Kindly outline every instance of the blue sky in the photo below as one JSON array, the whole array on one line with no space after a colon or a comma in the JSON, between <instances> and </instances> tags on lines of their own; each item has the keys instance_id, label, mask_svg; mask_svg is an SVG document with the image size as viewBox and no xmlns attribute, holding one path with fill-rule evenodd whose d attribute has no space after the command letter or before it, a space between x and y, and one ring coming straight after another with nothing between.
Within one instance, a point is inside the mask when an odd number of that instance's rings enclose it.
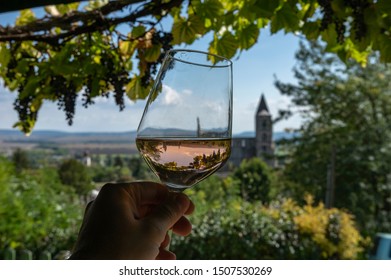
<instances>
[{"instance_id":1,"label":"blue sky","mask_svg":"<svg viewBox=\"0 0 391 280\"><path fill-rule=\"evenodd\" d=\"M292 69L295 63L294 55L298 48L299 38L291 34L286 35L282 33L270 35L268 30L262 30L257 43L249 50L232 59L234 72L233 77L234 110L233 119L233 134L237 133L254 130L254 123L255 111L262 93L264 93L270 110L273 116L277 115L278 109L285 109L289 104L289 98L280 95L274 85L275 77L284 82L294 82ZM103 98L96 101L96 104L86 109L79 104L76 109L76 114L73 126L68 126L63 112L58 110L56 104L49 102L44 104L39 114L35 129L46 129L78 132L95 131L125 131L136 130L146 102L142 100L135 102L127 101L125 110L120 112L112 99ZM11 129L13 124L17 121L17 115L13 108L12 104L16 95L5 89L0 80L0 129ZM301 122L298 115L289 120L280 122L275 125L274 131L282 131L286 128L297 128ZM207 36L197 41L188 48L206 51L211 38ZM0 14L0 25L14 22L17 13Z\"/></svg>"}]
</instances>

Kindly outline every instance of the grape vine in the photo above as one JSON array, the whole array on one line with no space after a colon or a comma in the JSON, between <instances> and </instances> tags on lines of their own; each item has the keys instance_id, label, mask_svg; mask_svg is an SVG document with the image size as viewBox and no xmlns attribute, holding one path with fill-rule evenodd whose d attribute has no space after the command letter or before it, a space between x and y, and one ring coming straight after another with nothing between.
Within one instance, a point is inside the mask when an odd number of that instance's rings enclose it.
<instances>
[{"instance_id":1,"label":"grape vine","mask_svg":"<svg viewBox=\"0 0 391 280\"><path fill-rule=\"evenodd\" d=\"M364 15L364 11L368 8L370 4L368 0L342 0L346 10L351 12L351 17L352 21L350 25L347 21L346 23L346 18L342 18L337 15L332 6L331 0L318 0L323 16L321 20L320 30L322 31L328 28L330 24L334 24L334 27L337 34L337 39L338 43L343 43L348 35L346 32L349 27L351 32L353 33L355 39L359 41L366 36L367 28L365 22Z\"/></svg>"}]
</instances>

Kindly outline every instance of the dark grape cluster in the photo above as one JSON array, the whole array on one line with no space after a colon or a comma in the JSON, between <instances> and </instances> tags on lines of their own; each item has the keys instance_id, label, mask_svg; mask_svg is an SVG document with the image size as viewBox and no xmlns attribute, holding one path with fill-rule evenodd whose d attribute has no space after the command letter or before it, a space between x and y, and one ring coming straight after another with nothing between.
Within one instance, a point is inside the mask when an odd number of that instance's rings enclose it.
<instances>
[{"instance_id":1,"label":"dark grape cluster","mask_svg":"<svg viewBox=\"0 0 391 280\"><path fill-rule=\"evenodd\" d=\"M64 110L66 115L66 119L69 125L73 125L73 119L75 111L77 96L76 88L72 81L67 81L63 76L59 75L53 75L50 82L51 89L55 92L53 92L57 99L58 108Z\"/></svg>"},{"instance_id":2,"label":"dark grape cluster","mask_svg":"<svg viewBox=\"0 0 391 280\"><path fill-rule=\"evenodd\" d=\"M123 110L125 107L124 97L125 93L124 89L126 84L129 80L128 74L121 62L117 63L117 65L114 64L115 58L118 62L119 59L114 57L110 54L106 54L102 55L101 63L106 68L106 74L105 78L106 82L114 88L114 96L116 104L118 105L120 110Z\"/></svg>"},{"instance_id":3,"label":"dark grape cluster","mask_svg":"<svg viewBox=\"0 0 391 280\"><path fill-rule=\"evenodd\" d=\"M17 61L13 56L8 63L6 75L7 79L12 80L15 78L15 73L14 69L15 69L17 65Z\"/></svg>"},{"instance_id":4,"label":"dark grape cluster","mask_svg":"<svg viewBox=\"0 0 391 280\"><path fill-rule=\"evenodd\" d=\"M95 74L89 73L82 77L85 85L82 95L82 105L86 108L94 103L93 99L97 95L108 97L112 90L115 101L120 110L125 109L125 88L130 80L130 74L126 68L125 63L119 55L114 50L118 47L113 45L110 50L105 51L100 54L100 63L97 67ZM77 98L78 94L76 85L73 80L73 76L64 76L60 74L51 73L47 78L40 80L39 88L49 87L52 94L52 99L56 100L58 108L64 111L68 124L72 125L75 113ZM18 114L24 131L27 132L32 128L29 125L29 120L36 121L37 117L37 111L31 111L32 104L37 97L33 94L21 94L25 89L25 85L31 76L38 75L34 67L31 66L27 73L25 73L25 78L18 88L19 96L14 103L14 107ZM173 37L171 33L161 31L157 31L153 34L152 43L155 45L160 44L162 48L162 52L156 62L144 62L143 76L141 78L142 85L146 87L149 86L153 75L156 75L158 68L162 61L166 51L172 49L171 41ZM18 59L11 59L7 68L7 78L11 81L15 79L16 70L18 63ZM93 88L97 79L99 82L99 91ZM77 75L83 75L80 71ZM140 53L145 50L139 49Z\"/></svg>"},{"instance_id":5,"label":"dark grape cluster","mask_svg":"<svg viewBox=\"0 0 391 280\"><path fill-rule=\"evenodd\" d=\"M119 73L117 75L110 77L109 78L110 83L113 85L114 89L114 95L115 101L121 111L125 108L124 98L125 92L124 87L125 85L128 81L127 72L126 74L122 73L123 74Z\"/></svg>"},{"instance_id":6,"label":"dark grape cluster","mask_svg":"<svg viewBox=\"0 0 391 280\"><path fill-rule=\"evenodd\" d=\"M27 84L30 78L36 78L35 76L36 74L33 66L29 65L26 70L23 74L24 79L20 79L17 91L19 93L16 99L13 104L15 110L17 111L21 126L22 126L22 131L26 133L30 132L31 126L37 119L38 114L38 110L32 110L32 103L34 102L35 96L32 92L24 92ZM16 73L18 73L18 68L17 70L18 62L13 55L7 66L7 70L6 77L12 82L16 77ZM30 58L26 53L22 53L22 58ZM18 45L17 47L11 46L11 51L17 50Z\"/></svg>"},{"instance_id":7,"label":"dark grape cluster","mask_svg":"<svg viewBox=\"0 0 391 280\"><path fill-rule=\"evenodd\" d=\"M364 18L364 10L369 7L369 3L368 0L344 0L344 4L352 9L353 20L352 25L352 30L354 31L354 35L356 40L359 40L365 36L366 34L367 29Z\"/></svg>"},{"instance_id":8,"label":"dark grape cluster","mask_svg":"<svg viewBox=\"0 0 391 280\"><path fill-rule=\"evenodd\" d=\"M30 128L26 122L26 120L31 120L36 121L37 117L37 111L31 111L31 104L33 100L33 96L31 95L27 95L22 98L20 96L15 100L13 104L14 108L17 112L20 120L22 124L22 131L26 133L29 132ZM23 91L24 87L23 86L19 86L18 90L19 92Z\"/></svg>"},{"instance_id":9,"label":"dark grape cluster","mask_svg":"<svg viewBox=\"0 0 391 280\"><path fill-rule=\"evenodd\" d=\"M339 43L343 43L345 35L345 26L342 20L341 20L335 15L331 5L331 1L329 0L318 0L318 2L321 7L321 8L323 15L321 22L320 30L322 31L326 29L327 29L330 24L334 23L335 27L335 30L337 34L337 40Z\"/></svg>"},{"instance_id":10,"label":"dark grape cluster","mask_svg":"<svg viewBox=\"0 0 391 280\"><path fill-rule=\"evenodd\" d=\"M94 104L94 100L93 102L91 94L92 96L93 79L92 75L88 75L86 79L86 87L83 93L82 94L82 106L85 108L89 108L87 107Z\"/></svg>"},{"instance_id":11,"label":"dark grape cluster","mask_svg":"<svg viewBox=\"0 0 391 280\"><path fill-rule=\"evenodd\" d=\"M366 35L366 27L364 19L364 12L366 8L368 8L369 4L368 0L344 0L344 5L347 10L351 10L352 22L350 28L354 34L355 39L359 40ZM327 29L330 24L334 24L337 35L337 39L339 43L343 43L346 33L345 19L342 19L337 16L332 9L331 0L318 0L319 5L321 6L321 10L323 14L320 29L321 31Z\"/></svg>"},{"instance_id":12,"label":"dark grape cluster","mask_svg":"<svg viewBox=\"0 0 391 280\"><path fill-rule=\"evenodd\" d=\"M323 14L323 16L320 27L321 31L327 29L328 25L332 23L333 21L333 13L330 1L328 0L318 0L319 5L321 6L321 10Z\"/></svg>"}]
</instances>

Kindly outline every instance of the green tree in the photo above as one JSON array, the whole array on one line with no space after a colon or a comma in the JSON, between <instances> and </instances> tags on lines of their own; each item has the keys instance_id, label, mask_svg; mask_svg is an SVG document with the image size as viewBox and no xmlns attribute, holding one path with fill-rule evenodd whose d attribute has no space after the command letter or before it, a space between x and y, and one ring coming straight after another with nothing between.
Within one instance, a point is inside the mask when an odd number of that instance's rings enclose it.
<instances>
[{"instance_id":1,"label":"green tree","mask_svg":"<svg viewBox=\"0 0 391 280\"><path fill-rule=\"evenodd\" d=\"M268 165L259 158L254 158L247 160L243 160L239 167L233 173L232 177L240 182L240 191L242 198L248 201L261 201L264 203L268 203L271 198L272 173Z\"/></svg>"},{"instance_id":2,"label":"green tree","mask_svg":"<svg viewBox=\"0 0 391 280\"><path fill-rule=\"evenodd\" d=\"M124 163L122 157L118 155L117 155L114 157L114 161L113 166L116 167L120 167L120 168L124 166Z\"/></svg>"},{"instance_id":3,"label":"green tree","mask_svg":"<svg viewBox=\"0 0 391 280\"><path fill-rule=\"evenodd\" d=\"M129 157L128 166L132 173L132 176L137 179L149 179L156 178L144 160L141 156L134 156L130 158Z\"/></svg>"},{"instance_id":4,"label":"green tree","mask_svg":"<svg viewBox=\"0 0 391 280\"><path fill-rule=\"evenodd\" d=\"M29 168L30 164L29 158L27 152L19 148L15 150L12 155L12 161L17 171L19 172L25 169Z\"/></svg>"},{"instance_id":5,"label":"green tree","mask_svg":"<svg viewBox=\"0 0 391 280\"><path fill-rule=\"evenodd\" d=\"M355 215L362 231L366 232L391 230L391 183L390 179L391 153L390 145L391 141L391 73L390 66L379 62L378 56L371 56L365 68L353 61L345 65L336 56L325 53L324 47L317 43L312 43L307 46L303 44L297 55L298 65L295 71L298 84L289 84L278 81L276 84L281 93L291 97L297 111L301 111L306 121L301 129L301 136L296 144L294 153L290 162L285 170L285 176L297 184L296 197L301 196L303 192L313 193L318 202L325 199L327 185L335 187L334 206L347 209ZM327 181L328 173L331 180Z\"/></svg>"},{"instance_id":6,"label":"green tree","mask_svg":"<svg viewBox=\"0 0 391 280\"><path fill-rule=\"evenodd\" d=\"M64 110L69 124L73 122L77 94L83 94L83 103L86 107L92 104L95 97L106 96L112 91L120 109L124 108L125 95L132 100L145 98L153 81L153 77L165 51L176 45L191 44L198 38L210 34L213 38L209 45L209 51L231 58L239 52L250 49L257 41L261 30L269 27L273 34L280 31L298 34L309 39L319 39L327 43L327 49L337 54L344 60L352 58L364 64L370 50L380 51L382 61L391 61L391 40L389 36L391 21L391 6L388 0L321 1L311 0L272 1L266 0L170 0L166 1L140 0L107 1L102 0L64 5L49 6L45 7L46 16L39 18L29 9L23 10L13 26L0 27L0 74L7 88L19 91L14 106L19 115L19 121L14 125L27 134L31 132L37 119L39 111L44 101L55 101ZM49 4L62 2L54 0L40 1Z\"/></svg>"},{"instance_id":7,"label":"green tree","mask_svg":"<svg viewBox=\"0 0 391 280\"><path fill-rule=\"evenodd\" d=\"M62 184L67 185L73 187L76 193L81 196L86 196L94 187L91 176L87 167L77 160L75 159L68 159L63 161L60 165L58 169L58 173Z\"/></svg>"}]
</instances>

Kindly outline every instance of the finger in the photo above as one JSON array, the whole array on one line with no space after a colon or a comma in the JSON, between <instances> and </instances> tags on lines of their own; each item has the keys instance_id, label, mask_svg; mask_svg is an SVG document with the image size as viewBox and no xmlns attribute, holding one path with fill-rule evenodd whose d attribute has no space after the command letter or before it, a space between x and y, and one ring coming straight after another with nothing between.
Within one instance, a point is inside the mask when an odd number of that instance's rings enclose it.
<instances>
[{"instance_id":1,"label":"finger","mask_svg":"<svg viewBox=\"0 0 391 280\"><path fill-rule=\"evenodd\" d=\"M184 214L188 210L190 203L190 201L186 195L178 193L170 193L166 201L159 205L147 216L142 220L142 224L147 234L150 234L150 238L157 241L159 240L163 240L166 233Z\"/></svg>"},{"instance_id":2,"label":"finger","mask_svg":"<svg viewBox=\"0 0 391 280\"><path fill-rule=\"evenodd\" d=\"M168 233L167 233L164 240L161 244L160 247L163 248L167 248L170 243L171 238L170 237Z\"/></svg>"},{"instance_id":3,"label":"finger","mask_svg":"<svg viewBox=\"0 0 391 280\"><path fill-rule=\"evenodd\" d=\"M185 236L189 235L192 229L192 225L188 219L186 217L182 216L174 225L173 228L173 232L178 235Z\"/></svg>"},{"instance_id":4,"label":"finger","mask_svg":"<svg viewBox=\"0 0 391 280\"><path fill-rule=\"evenodd\" d=\"M84 215L86 215L88 212L90 208L95 200L93 200L89 202L88 203L85 209Z\"/></svg>"},{"instance_id":5,"label":"finger","mask_svg":"<svg viewBox=\"0 0 391 280\"><path fill-rule=\"evenodd\" d=\"M166 199L168 195L168 191L167 187L157 182L144 181L142 182L134 182L126 184L123 186L128 192L132 197L136 197L138 201L136 201L142 205L147 205L151 204L154 205L159 204Z\"/></svg>"},{"instance_id":6,"label":"finger","mask_svg":"<svg viewBox=\"0 0 391 280\"><path fill-rule=\"evenodd\" d=\"M185 215L190 215L194 212L195 208L195 207L194 203L190 200L190 203L188 208L186 212L185 211Z\"/></svg>"},{"instance_id":7,"label":"finger","mask_svg":"<svg viewBox=\"0 0 391 280\"><path fill-rule=\"evenodd\" d=\"M156 258L156 260L176 260L176 255L174 253L163 248L160 248L159 253Z\"/></svg>"}]
</instances>

